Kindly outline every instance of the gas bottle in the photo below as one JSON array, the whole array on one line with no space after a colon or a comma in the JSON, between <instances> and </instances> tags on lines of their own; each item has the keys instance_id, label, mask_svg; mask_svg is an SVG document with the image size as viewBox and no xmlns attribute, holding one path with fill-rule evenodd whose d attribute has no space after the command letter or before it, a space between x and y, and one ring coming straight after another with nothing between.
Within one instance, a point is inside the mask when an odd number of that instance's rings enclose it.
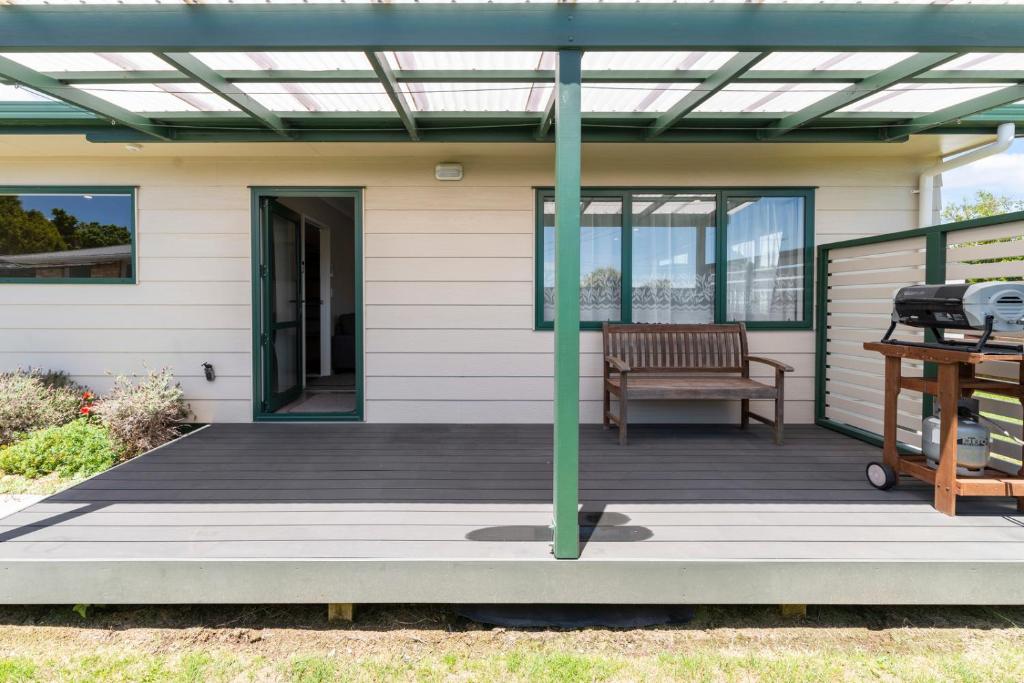
<instances>
[{"instance_id":1,"label":"gas bottle","mask_svg":"<svg viewBox=\"0 0 1024 683\"><path fill-rule=\"evenodd\" d=\"M981 474L987 465L991 451L991 435L989 430L980 423L978 399L959 399L957 409L957 465L962 469L961 474ZM933 468L938 467L940 442L940 410L936 408L936 414L924 419L922 425L922 449L928 465Z\"/></svg>"}]
</instances>

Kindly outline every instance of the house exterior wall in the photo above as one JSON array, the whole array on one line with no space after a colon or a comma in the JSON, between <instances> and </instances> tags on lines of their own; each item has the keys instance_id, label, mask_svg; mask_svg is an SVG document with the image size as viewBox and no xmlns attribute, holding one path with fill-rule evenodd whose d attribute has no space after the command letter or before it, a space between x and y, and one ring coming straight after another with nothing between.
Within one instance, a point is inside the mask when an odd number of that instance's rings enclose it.
<instances>
[{"instance_id":1,"label":"house exterior wall","mask_svg":"<svg viewBox=\"0 0 1024 683\"><path fill-rule=\"evenodd\" d=\"M97 391L107 390L114 375L172 366L199 421L249 421L252 415L250 186L364 187L365 420L377 422L550 422L552 414L553 333L534 330L534 187L553 185L553 151L550 145L164 145L149 145L140 153L126 152L120 145L91 145L71 139L65 144L49 141L43 154L0 149L0 185L137 185L137 285L0 284L0 368L33 366L65 370ZM649 187L816 186L816 244L915 227L917 173L934 158L933 150L919 145L764 145L586 145L583 157L583 186ZM787 379L787 422L813 421L813 331L763 331L750 333L751 351L790 363L796 370ZM582 332L581 419L600 422L600 332ZM736 419L737 405L693 402L684 407L654 404L635 414L635 420L720 421ZM439 161L461 161L466 168L463 182L434 181L433 167ZM215 383L204 380L201 363L209 361L218 369Z\"/></svg>"}]
</instances>

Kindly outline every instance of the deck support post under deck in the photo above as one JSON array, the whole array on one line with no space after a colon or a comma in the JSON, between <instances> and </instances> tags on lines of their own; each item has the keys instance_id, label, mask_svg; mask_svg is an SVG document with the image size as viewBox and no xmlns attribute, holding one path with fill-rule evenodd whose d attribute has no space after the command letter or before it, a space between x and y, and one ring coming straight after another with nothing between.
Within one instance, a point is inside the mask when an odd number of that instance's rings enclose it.
<instances>
[{"instance_id":1,"label":"deck support post under deck","mask_svg":"<svg viewBox=\"0 0 1024 683\"><path fill-rule=\"evenodd\" d=\"M579 361L580 335L579 331L580 255L581 95L581 50L563 50L558 53L555 112L556 169L555 202L555 274L554 357L555 371L554 394L554 418L553 553L557 559L575 559L579 557Z\"/></svg>"},{"instance_id":2,"label":"deck support post under deck","mask_svg":"<svg viewBox=\"0 0 1024 683\"><path fill-rule=\"evenodd\" d=\"M328 622L352 622L354 619L354 605L351 603L328 603Z\"/></svg>"}]
</instances>

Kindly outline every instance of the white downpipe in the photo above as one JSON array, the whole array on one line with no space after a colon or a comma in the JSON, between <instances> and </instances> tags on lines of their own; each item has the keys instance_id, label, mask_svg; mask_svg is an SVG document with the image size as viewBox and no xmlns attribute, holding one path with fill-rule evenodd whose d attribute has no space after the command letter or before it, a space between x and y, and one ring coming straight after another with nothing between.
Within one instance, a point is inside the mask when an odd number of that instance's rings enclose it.
<instances>
[{"instance_id":1,"label":"white downpipe","mask_svg":"<svg viewBox=\"0 0 1024 683\"><path fill-rule=\"evenodd\" d=\"M1011 145L1015 136L1015 123L1002 123L997 130L997 139L993 142L941 162L924 171L919 177L919 194L918 227L927 227L935 223L933 214L934 190L934 180L937 175L979 160L1005 152Z\"/></svg>"}]
</instances>

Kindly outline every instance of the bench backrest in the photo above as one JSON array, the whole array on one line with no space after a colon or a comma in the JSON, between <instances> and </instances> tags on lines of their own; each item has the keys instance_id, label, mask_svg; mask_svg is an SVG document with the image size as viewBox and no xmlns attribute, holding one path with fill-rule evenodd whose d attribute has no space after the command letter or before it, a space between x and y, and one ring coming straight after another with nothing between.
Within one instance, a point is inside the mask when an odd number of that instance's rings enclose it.
<instances>
[{"instance_id":1,"label":"bench backrest","mask_svg":"<svg viewBox=\"0 0 1024 683\"><path fill-rule=\"evenodd\" d=\"M748 351L745 326L741 323L727 324L622 324L604 323L603 328L603 340L604 356L614 356L626 362L633 372L717 372L746 373Z\"/></svg>"}]
</instances>

